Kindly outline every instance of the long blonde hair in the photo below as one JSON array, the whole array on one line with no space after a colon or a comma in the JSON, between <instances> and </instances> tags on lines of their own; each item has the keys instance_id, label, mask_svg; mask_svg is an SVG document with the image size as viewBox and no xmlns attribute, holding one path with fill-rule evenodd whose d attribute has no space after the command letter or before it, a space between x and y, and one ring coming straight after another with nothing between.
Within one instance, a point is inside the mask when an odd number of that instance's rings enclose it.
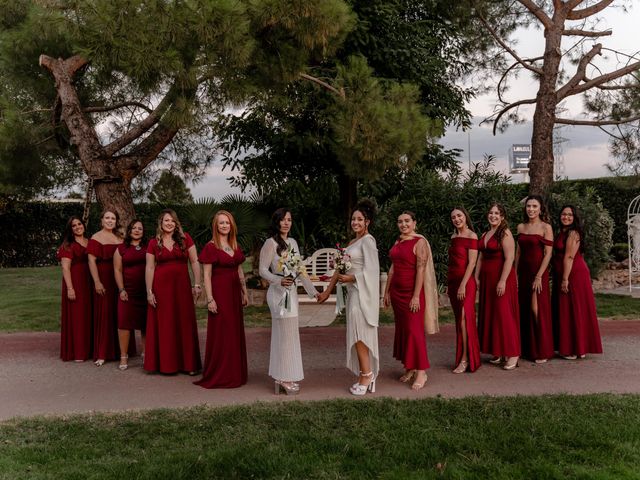
<instances>
[{"instance_id":1,"label":"long blonde hair","mask_svg":"<svg viewBox=\"0 0 640 480\"><path fill-rule=\"evenodd\" d=\"M185 235L182 228L181 224L175 211L171 209L163 209L158 217L156 235L156 239L160 248L163 246L162 243L163 232L162 227L162 222L165 215L169 214L175 222L176 226L172 235L174 242L178 245L180 249L184 250L185 244Z\"/></svg>"},{"instance_id":2,"label":"long blonde hair","mask_svg":"<svg viewBox=\"0 0 640 480\"><path fill-rule=\"evenodd\" d=\"M218 249L222 249L222 246L220 238L220 234L216 226L217 222L219 216L224 215L229 219L230 223L230 231L228 235L228 242L230 247L235 251L238 247L237 240L237 226L234 218L232 214L225 210L218 210L214 215L212 221L212 241Z\"/></svg>"}]
</instances>

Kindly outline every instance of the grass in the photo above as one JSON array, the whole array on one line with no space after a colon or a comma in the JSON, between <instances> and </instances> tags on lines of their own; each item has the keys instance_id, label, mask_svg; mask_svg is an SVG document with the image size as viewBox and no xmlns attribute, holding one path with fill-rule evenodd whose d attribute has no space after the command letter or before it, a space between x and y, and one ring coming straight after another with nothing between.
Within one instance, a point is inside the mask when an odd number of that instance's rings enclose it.
<instances>
[{"instance_id":1,"label":"grass","mask_svg":"<svg viewBox=\"0 0 640 480\"><path fill-rule=\"evenodd\" d=\"M640 421L640 395L606 395L568 396L403 400L384 399L355 401L291 402L215 408L202 407L134 413L80 415L61 418L18 419L0 423L0 479L174 479L305 479L371 479L461 479L472 478L511 479L625 479L638 478L640 461Z\"/></svg>"},{"instance_id":2,"label":"grass","mask_svg":"<svg viewBox=\"0 0 640 480\"><path fill-rule=\"evenodd\" d=\"M59 331L61 272L59 267L44 267L42 268L0 269L0 332L35 331ZM628 319L640 319L640 300L626 296L595 294L599 318ZM245 311L245 323L246 327L270 326L271 322L267 306L248 307ZM453 315L450 308L440 308L440 323L453 323ZM393 316L390 310L381 310L380 319L381 324L393 324ZM206 308L200 305L197 309L198 322L202 326L206 325ZM344 324L344 318L338 318L334 324Z\"/></svg>"}]
</instances>

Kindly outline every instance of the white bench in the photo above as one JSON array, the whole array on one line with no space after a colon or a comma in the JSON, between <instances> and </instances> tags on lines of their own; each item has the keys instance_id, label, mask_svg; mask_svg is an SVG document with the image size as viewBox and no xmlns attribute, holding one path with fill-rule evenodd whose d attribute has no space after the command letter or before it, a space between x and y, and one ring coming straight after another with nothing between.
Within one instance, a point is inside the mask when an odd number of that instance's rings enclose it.
<instances>
[{"instance_id":1,"label":"white bench","mask_svg":"<svg viewBox=\"0 0 640 480\"><path fill-rule=\"evenodd\" d=\"M329 284L329 280L319 280L322 276L331 277L335 270L329 265L333 257L338 251L333 248L323 248L315 251L311 256L304 260L309 278L315 287L321 287L320 291L324 291ZM299 303L308 303L315 302L315 299L311 299L305 294L303 295L299 295ZM330 303L335 303L335 295L331 294L327 301Z\"/></svg>"}]
</instances>

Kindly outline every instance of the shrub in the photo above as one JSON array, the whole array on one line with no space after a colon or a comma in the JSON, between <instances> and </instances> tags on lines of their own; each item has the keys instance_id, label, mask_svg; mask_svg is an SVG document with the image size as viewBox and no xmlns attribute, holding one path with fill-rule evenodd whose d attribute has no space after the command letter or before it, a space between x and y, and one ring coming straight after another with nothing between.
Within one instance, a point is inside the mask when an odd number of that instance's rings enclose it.
<instances>
[{"instance_id":1,"label":"shrub","mask_svg":"<svg viewBox=\"0 0 640 480\"><path fill-rule=\"evenodd\" d=\"M615 261L620 262L628 258L629 250L629 245L626 243L616 243L611 247L610 251L610 255Z\"/></svg>"}]
</instances>

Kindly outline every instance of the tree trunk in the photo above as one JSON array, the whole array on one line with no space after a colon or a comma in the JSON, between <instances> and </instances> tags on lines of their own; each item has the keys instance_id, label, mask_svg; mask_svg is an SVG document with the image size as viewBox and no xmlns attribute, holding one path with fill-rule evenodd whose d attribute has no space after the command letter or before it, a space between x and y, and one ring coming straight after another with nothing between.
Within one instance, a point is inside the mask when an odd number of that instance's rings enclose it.
<instances>
[{"instance_id":1,"label":"tree trunk","mask_svg":"<svg viewBox=\"0 0 640 480\"><path fill-rule=\"evenodd\" d=\"M115 179L110 181L104 181L98 180L94 181L94 187L97 201L101 206L103 210L109 209L115 211L118 215L120 232L124 234L127 226L136 216L133 204L133 200L129 186L121 179Z\"/></svg>"},{"instance_id":2,"label":"tree trunk","mask_svg":"<svg viewBox=\"0 0 640 480\"><path fill-rule=\"evenodd\" d=\"M343 172L338 175L338 181L342 218L344 221L348 232L350 225L350 219L351 211L355 206L357 202L357 179L349 176Z\"/></svg>"},{"instance_id":3,"label":"tree trunk","mask_svg":"<svg viewBox=\"0 0 640 480\"><path fill-rule=\"evenodd\" d=\"M563 21L558 25L554 16L554 22L552 27L544 30L546 37L543 68L543 73L539 80L539 89L537 95L536 107L533 119L533 127L531 143L531 159L529 167L530 181L529 194L545 195L553 182L554 163L553 146L553 130L555 122L557 101L556 85L561 57L560 45L562 37Z\"/></svg>"}]
</instances>

